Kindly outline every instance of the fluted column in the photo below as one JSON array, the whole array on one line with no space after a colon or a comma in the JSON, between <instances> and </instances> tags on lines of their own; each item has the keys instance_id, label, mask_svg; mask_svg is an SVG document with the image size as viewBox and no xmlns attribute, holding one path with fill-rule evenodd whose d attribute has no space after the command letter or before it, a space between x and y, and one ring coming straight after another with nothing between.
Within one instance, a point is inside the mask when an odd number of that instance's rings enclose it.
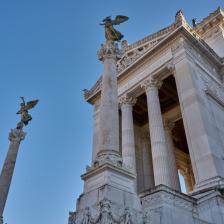
<instances>
[{"instance_id":1,"label":"fluted column","mask_svg":"<svg viewBox=\"0 0 224 224\"><path fill-rule=\"evenodd\" d=\"M4 223L3 222L3 213L5 206L10 186L16 161L17 156L21 140L24 140L25 136L25 132L23 132L23 130L19 128L11 129L11 130L9 134L9 139L10 143L7 155L1 172L0 179L0 224Z\"/></svg>"},{"instance_id":2,"label":"fluted column","mask_svg":"<svg viewBox=\"0 0 224 224\"><path fill-rule=\"evenodd\" d=\"M144 87L146 92L147 98L148 113L149 121L149 125L151 141L151 147L153 163L154 177L156 186L162 184L167 186L172 187L170 177L170 173L168 155L168 151L166 143L165 135L161 111L159 99L158 90L161 86L162 82L154 78L149 78L142 83L142 87Z\"/></svg>"},{"instance_id":3,"label":"fluted column","mask_svg":"<svg viewBox=\"0 0 224 224\"><path fill-rule=\"evenodd\" d=\"M132 109L133 111L133 106L136 102L136 99L134 99L130 97L125 96L121 98L120 98L119 102L120 102L122 114L122 153L123 165L132 172L136 174L136 165L135 148L134 129L133 120L133 116Z\"/></svg>"},{"instance_id":4,"label":"fluted column","mask_svg":"<svg viewBox=\"0 0 224 224\"><path fill-rule=\"evenodd\" d=\"M176 163L174 151L174 146L172 136L172 130L174 127L174 123L168 120L164 120L164 126L166 139L168 152L168 157L170 165L169 164L170 172L170 178L172 186L172 188L176 190L181 191L180 186L179 178Z\"/></svg>"},{"instance_id":5,"label":"fluted column","mask_svg":"<svg viewBox=\"0 0 224 224\"><path fill-rule=\"evenodd\" d=\"M100 163L111 162L116 163L117 160L120 164L121 161L118 161L120 157L119 154L119 118L118 113L117 80L117 73L116 62L119 56L120 52L117 46L114 42L108 41L103 45L98 53L99 60L103 61L104 67L102 77L101 99L100 106L100 110L99 117L100 115L99 125L100 129L99 130L99 150L97 156L97 161Z\"/></svg>"}]
</instances>

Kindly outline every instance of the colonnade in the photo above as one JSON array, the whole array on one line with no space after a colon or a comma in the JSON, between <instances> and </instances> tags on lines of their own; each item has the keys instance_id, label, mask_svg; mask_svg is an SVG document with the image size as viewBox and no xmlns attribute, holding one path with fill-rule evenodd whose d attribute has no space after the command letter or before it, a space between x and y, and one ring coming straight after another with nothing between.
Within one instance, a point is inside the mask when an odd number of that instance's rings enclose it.
<instances>
[{"instance_id":1,"label":"colonnade","mask_svg":"<svg viewBox=\"0 0 224 224\"><path fill-rule=\"evenodd\" d=\"M168 120L164 120L161 111L160 103L159 98L159 89L162 85L162 81L153 77L151 77L143 81L141 85L145 92L147 97L147 104L149 123L149 127L150 135L149 135L151 146L151 152L153 168L155 186L162 184L167 186L173 189L180 191L180 186L177 167L175 158L174 147L172 136L172 129L175 124ZM121 129L122 145L122 153L123 167L135 174L137 174L136 167L136 163L135 152L136 148L135 143L134 129L133 112L133 107L136 103L136 99L127 95L120 97L119 102L121 110L121 123L122 131ZM98 133L101 133L99 123L99 117L98 115L101 109L98 101L95 106L94 115L95 124L94 127L93 152L93 161L99 151L98 145L100 140ZM188 190L193 190L189 186Z\"/></svg>"},{"instance_id":2,"label":"colonnade","mask_svg":"<svg viewBox=\"0 0 224 224\"><path fill-rule=\"evenodd\" d=\"M144 81L141 86L144 88L147 98L147 102L149 122L150 137L153 168L155 184L156 186L162 184L172 188L176 190L180 190L180 186L173 147L171 132L171 123L167 121L164 126L160 105L158 91L162 84L160 80L153 78L149 78ZM130 97L125 96L120 99L121 110L122 114L122 153L123 163L124 167L131 168L132 171L136 172L135 155L134 130L132 110L133 110L133 105L137 101Z\"/></svg>"}]
</instances>

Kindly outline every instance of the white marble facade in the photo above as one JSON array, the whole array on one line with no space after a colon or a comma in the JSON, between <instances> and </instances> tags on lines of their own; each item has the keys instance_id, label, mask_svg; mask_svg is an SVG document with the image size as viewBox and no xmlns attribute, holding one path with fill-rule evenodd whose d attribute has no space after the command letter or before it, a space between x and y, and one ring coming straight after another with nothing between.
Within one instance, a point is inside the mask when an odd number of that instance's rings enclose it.
<instances>
[{"instance_id":1,"label":"white marble facade","mask_svg":"<svg viewBox=\"0 0 224 224\"><path fill-rule=\"evenodd\" d=\"M91 90L85 92L85 99L94 106L94 120L92 162L90 166L82 177L84 181L84 190L77 202L76 211L70 213L69 224L106 223L145 223L160 224L199 223L220 224L224 223L224 77L224 12L219 8L194 27L190 26L186 21L182 12L177 12L174 23L162 30L132 44L128 45L127 41L123 42L121 51L113 44L107 43L100 49L99 58L103 61L104 67L103 74ZM183 176L187 193L181 192L178 173ZM171 89L175 86L176 90Z\"/></svg>"}]
</instances>

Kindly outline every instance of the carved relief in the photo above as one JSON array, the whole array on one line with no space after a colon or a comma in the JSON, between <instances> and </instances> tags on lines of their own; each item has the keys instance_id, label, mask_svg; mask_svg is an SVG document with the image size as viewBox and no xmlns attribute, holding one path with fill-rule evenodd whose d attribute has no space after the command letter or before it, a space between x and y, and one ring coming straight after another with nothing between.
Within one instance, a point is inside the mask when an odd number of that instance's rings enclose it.
<instances>
[{"instance_id":1,"label":"carved relief","mask_svg":"<svg viewBox=\"0 0 224 224\"><path fill-rule=\"evenodd\" d=\"M146 219L149 217L147 213L144 216L144 221L142 216L139 212L141 218L139 219L133 210L127 207L121 208L117 205L114 204L109 200L105 198L106 199L104 199L98 203L97 207L98 213L94 216L91 212L90 207L86 207L82 212L80 210L79 214L79 218L76 213L69 212L69 220L68 224L140 224L149 223ZM119 210L120 214L115 214L119 212L114 212Z\"/></svg>"}]
</instances>

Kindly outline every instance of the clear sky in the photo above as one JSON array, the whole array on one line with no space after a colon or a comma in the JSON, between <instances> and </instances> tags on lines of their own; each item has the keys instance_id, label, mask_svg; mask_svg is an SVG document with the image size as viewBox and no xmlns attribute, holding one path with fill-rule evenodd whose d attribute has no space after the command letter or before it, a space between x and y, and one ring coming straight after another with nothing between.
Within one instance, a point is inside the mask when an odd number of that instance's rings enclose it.
<instances>
[{"instance_id":1,"label":"clear sky","mask_svg":"<svg viewBox=\"0 0 224 224\"><path fill-rule=\"evenodd\" d=\"M85 171L85 166L90 164L92 137L92 107L84 101L82 89L91 87L100 75L103 65L97 60L96 53L104 39L103 29L99 24L102 18L108 15L124 14L130 17L129 21L119 26L119 30L124 34L129 43L133 42L172 23L177 10L182 9L188 21L196 17L199 21L219 6L224 7L224 0L218 0L115 0L111 1L101 0L1 0L0 4L0 100L1 104L0 121L0 166L2 166L8 146L8 131L15 126L19 118L15 113L18 109L20 96L25 96L27 100L38 98L40 101L37 107L31 112L33 119L29 126L25 128L27 135L25 140L21 145L4 216L6 224L66 224L69 210L74 210L77 197L82 192L83 184L79 176Z\"/></svg>"}]
</instances>

